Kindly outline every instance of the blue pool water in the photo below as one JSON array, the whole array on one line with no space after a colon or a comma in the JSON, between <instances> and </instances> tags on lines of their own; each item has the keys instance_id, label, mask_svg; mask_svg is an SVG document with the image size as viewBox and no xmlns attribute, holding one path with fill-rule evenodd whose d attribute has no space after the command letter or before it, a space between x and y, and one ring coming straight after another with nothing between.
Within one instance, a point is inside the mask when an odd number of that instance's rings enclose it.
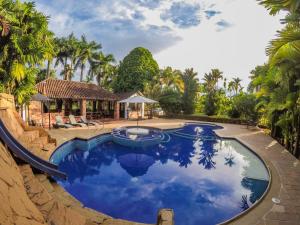
<instances>
[{"instance_id":1,"label":"blue pool water","mask_svg":"<svg viewBox=\"0 0 300 225\"><path fill-rule=\"evenodd\" d=\"M220 139L215 135L214 130L221 128L216 126L195 124L187 124L182 129L165 131L164 140L159 144L147 147L128 147L113 143L111 135L103 135L88 141L76 140L69 142L58 149L51 158L53 162L58 164L60 170L66 172L68 179L64 181L58 180L59 184L86 206L102 212L114 217L134 221L148 223L156 223L157 213L160 208L173 208L175 215L175 225L213 225L229 219L250 207L262 196L268 185L269 175L262 161L254 154L238 142L230 139Z\"/></svg>"}]
</instances>

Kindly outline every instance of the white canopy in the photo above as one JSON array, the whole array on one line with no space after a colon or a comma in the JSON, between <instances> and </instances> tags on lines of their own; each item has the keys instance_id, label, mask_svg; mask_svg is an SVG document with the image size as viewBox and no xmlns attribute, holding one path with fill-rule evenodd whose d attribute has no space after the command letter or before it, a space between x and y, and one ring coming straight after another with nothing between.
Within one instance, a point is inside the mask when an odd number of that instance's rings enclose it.
<instances>
[{"instance_id":1,"label":"white canopy","mask_svg":"<svg viewBox=\"0 0 300 225\"><path fill-rule=\"evenodd\" d=\"M132 96L134 97L130 97L119 102L122 103L158 103L157 101L141 96Z\"/></svg>"}]
</instances>

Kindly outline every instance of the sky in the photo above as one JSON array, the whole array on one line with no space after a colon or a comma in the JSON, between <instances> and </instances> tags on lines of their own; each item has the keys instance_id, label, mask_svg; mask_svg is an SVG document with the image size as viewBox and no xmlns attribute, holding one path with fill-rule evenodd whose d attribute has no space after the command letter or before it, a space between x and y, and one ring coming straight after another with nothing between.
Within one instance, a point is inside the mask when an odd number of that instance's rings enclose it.
<instances>
[{"instance_id":1,"label":"sky","mask_svg":"<svg viewBox=\"0 0 300 225\"><path fill-rule=\"evenodd\" d=\"M280 22L281 15L270 16L264 7L258 5L257 0L88 0L35 0L37 8L50 17L50 29L58 36L66 36L72 32L79 38L83 33L90 40L94 40L101 43L105 53L112 53L119 62L135 47L144 47L150 50L161 69L168 66L182 70L193 67L201 80L204 74L215 68L219 68L227 79L234 77L240 77L244 86L248 85L250 72L256 66L265 63L268 59L265 53L265 49L271 39L275 37L276 33L282 26Z\"/></svg>"}]
</instances>

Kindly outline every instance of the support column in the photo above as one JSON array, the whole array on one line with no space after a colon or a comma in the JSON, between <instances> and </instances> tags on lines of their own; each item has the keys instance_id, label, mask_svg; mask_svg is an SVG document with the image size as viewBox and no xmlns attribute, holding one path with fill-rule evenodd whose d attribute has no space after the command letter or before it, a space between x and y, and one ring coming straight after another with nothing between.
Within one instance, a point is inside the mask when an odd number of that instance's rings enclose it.
<instances>
[{"instance_id":1,"label":"support column","mask_svg":"<svg viewBox=\"0 0 300 225\"><path fill-rule=\"evenodd\" d=\"M120 114L119 116L120 112L120 103L117 101L115 101L114 104L114 118L115 120L119 120L120 118Z\"/></svg>"},{"instance_id":2,"label":"support column","mask_svg":"<svg viewBox=\"0 0 300 225\"><path fill-rule=\"evenodd\" d=\"M94 100L92 102L92 112L96 112L97 110L97 102L98 101Z\"/></svg>"},{"instance_id":3,"label":"support column","mask_svg":"<svg viewBox=\"0 0 300 225\"><path fill-rule=\"evenodd\" d=\"M81 116L86 117L86 107L87 109L86 105L87 101L86 103L86 99L82 99L80 103L80 112Z\"/></svg>"},{"instance_id":4,"label":"support column","mask_svg":"<svg viewBox=\"0 0 300 225\"><path fill-rule=\"evenodd\" d=\"M129 115L128 114L129 103L125 103L125 107L124 111L125 109L124 118L127 119L128 119Z\"/></svg>"},{"instance_id":5,"label":"support column","mask_svg":"<svg viewBox=\"0 0 300 225\"><path fill-rule=\"evenodd\" d=\"M145 103L142 103L141 112L141 116L143 120L144 116L145 104Z\"/></svg>"}]
</instances>

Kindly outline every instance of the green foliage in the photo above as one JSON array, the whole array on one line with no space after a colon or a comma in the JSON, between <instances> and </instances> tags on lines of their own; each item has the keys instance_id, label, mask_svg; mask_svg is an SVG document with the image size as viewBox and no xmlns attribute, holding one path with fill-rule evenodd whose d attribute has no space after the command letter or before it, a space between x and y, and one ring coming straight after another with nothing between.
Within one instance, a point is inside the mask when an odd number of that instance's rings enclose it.
<instances>
[{"instance_id":1,"label":"green foliage","mask_svg":"<svg viewBox=\"0 0 300 225\"><path fill-rule=\"evenodd\" d=\"M164 111L167 115L172 115L181 113L182 109L182 100L180 92L170 88L166 88L162 93L160 97L159 96L159 101L160 105Z\"/></svg>"},{"instance_id":2,"label":"green foliage","mask_svg":"<svg viewBox=\"0 0 300 225\"><path fill-rule=\"evenodd\" d=\"M56 71L52 69L52 70L49 71L49 74L46 73L48 73L47 69L38 69L38 72L37 73L35 82L38 83L48 78L56 78Z\"/></svg>"},{"instance_id":3,"label":"green foliage","mask_svg":"<svg viewBox=\"0 0 300 225\"><path fill-rule=\"evenodd\" d=\"M182 74L180 70L174 70L170 67L166 67L165 69L160 70L160 74L159 75L160 79L160 83L162 86L163 87L167 87L172 88L178 91L183 92L184 90L184 83L182 78Z\"/></svg>"},{"instance_id":4,"label":"green foliage","mask_svg":"<svg viewBox=\"0 0 300 225\"><path fill-rule=\"evenodd\" d=\"M210 92L205 96L204 105L204 113L209 116L214 115L216 114L217 110L217 106L216 101L217 103L216 99L217 100L216 92Z\"/></svg>"},{"instance_id":5,"label":"green foliage","mask_svg":"<svg viewBox=\"0 0 300 225\"><path fill-rule=\"evenodd\" d=\"M270 12L270 14L275 14L281 11L286 11L288 12L283 22L286 26L280 31L279 31L276 38L270 42L266 52L269 57L269 63L265 65L256 67L251 76L252 80L248 88L251 91L255 92L257 102L256 109L260 116L259 121L270 127L272 136L277 139L280 143L284 144L287 149L298 158L300 154L300 112L298 103L300 96L300 87L298 83L300 76L300 3L298 0L260 0L260 3L266 7Z\"/></svg>"},{"instance_id":6,"label":"green foliage","mask_svg":"<svg viewBox=\"0 0 300 225\"><path fill-rule=\"evenodd\" d=\"M199 86L198 82L197 73L194 72L192 68L190 69L186 69L184 73L182 74L182 78L184 85L184 92L182 98L182 102L183 112L186 114L193 114L195 110L195 105L196 97Z\"/></svg>"},{"instance_id":7,"label":"green foliage","mask_svg":"<svg viewBox=\"0 0 300 225\"><path fill-rule=\"evenodd\" d=\"M53 45L53 34L48 29L48 18L44 15L35 9L35 4L31 2L24 2L9 0L2 0L0 6L0 25L1 29L0 42L0 83L3 91L15 95L17 102L20 104L28 100L30 95L34 92L33 89L35 84L36 68L41 65L42 65L45 60L54 54Z\"/></svg>"},{"instance_id":8,"label":"green foliage","mask_svg":"<svg viewBox=\"0 0 300 225\"><path fill-rule=\"evenodd\" d=\"M232 118L240 118L248 120L256 121L258 115L256 111L256 99L254 95L253 94L249 94L243 93L244 94L237 95L233 97L232 107L230 111L229 112L229 116Z\"/></svg>"},{"instance_id":9,"label":"green foliage","mask_svg":"<svg viewBox=\"0 0 300 225\"><path fill-rule=\"evenodd\" d=\"M153 77L157 76L159 72L159 68L157 62L154 60L150 51L141 47L139 47L132 50L123 60L120 64L118 72L118 75L115 80L113 84L113 89L117 92L124 92L128 91L137 90L143 91L146 83L152 81Z\"/></svg>"}]
</instances>

